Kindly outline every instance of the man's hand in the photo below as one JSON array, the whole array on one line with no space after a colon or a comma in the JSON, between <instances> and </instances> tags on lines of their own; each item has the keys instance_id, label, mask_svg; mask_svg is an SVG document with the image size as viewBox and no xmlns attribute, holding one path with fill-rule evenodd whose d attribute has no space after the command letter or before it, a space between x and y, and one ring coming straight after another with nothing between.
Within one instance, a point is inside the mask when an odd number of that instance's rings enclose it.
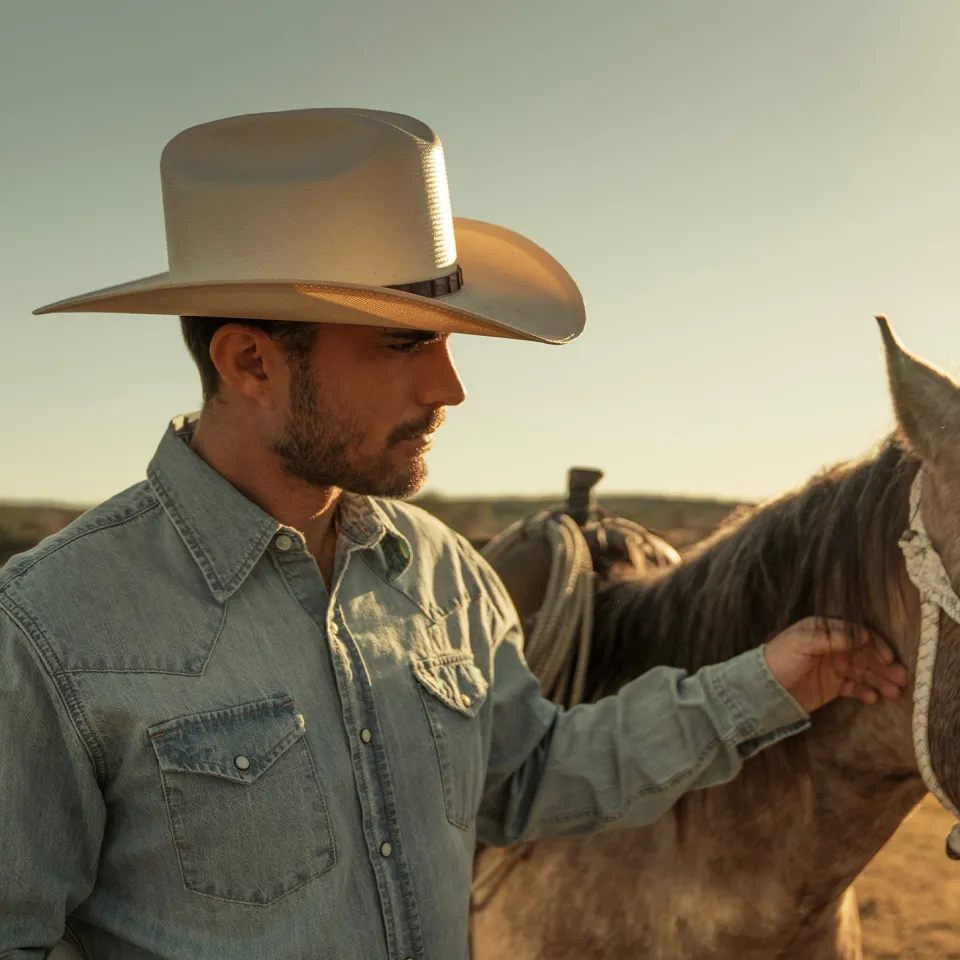
<instances>
[{"instance_id":1,"label":"man's hand","mask_svg":"<svg viewBox=\"0 0 960 960\"><path fill-rule=\"evenodd\" d=\"M894 653L885 642L858 628L850 638L844 621L827 618L825 631L819 618L808 617L790 626L764 645L765 658L770 671L809 714L839 696L853 697L868 703L876 703L881 696L896 700L908 681L907 670L900 664L894 664Z\"/></svg>"}]
</instances>

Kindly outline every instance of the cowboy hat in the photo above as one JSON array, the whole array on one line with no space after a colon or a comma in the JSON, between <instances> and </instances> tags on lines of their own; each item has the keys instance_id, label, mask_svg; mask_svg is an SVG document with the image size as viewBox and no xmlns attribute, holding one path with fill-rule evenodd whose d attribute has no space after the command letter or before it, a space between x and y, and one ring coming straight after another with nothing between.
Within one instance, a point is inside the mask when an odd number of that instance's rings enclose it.
<instances>
[{"instance_id":1,"label":"cowboy hat","mask_svg":"<svg viewBox=\"0 0 960 960\"><path fill-rule=\"evenodd\" d=\"M577 338L585 325L584 303L575 282L556 260L533 242L498 225L452 216L442 144L432 129L410 116L376 110L323 108L238 116L193 126L174 137L164 148L160 165L169 268L166 272L62 300L33 313L94 312L188 315L363 324L505 337L560 344Z\"/></svg>"}]
</instances>

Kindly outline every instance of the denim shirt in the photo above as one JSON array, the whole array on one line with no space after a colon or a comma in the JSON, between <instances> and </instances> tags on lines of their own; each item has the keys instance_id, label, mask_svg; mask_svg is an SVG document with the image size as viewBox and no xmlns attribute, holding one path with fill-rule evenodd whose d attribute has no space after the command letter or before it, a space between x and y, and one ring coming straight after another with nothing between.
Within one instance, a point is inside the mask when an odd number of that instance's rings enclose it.
<instances>
[{"instance_id":1,"label":"denim shirt","mask_svg":"<svg viewBox=\"0 0 960 960\"><path fill-rule=\"evenodd\" d=\"M599 703L563 711L544 699L524 661L518 614L497 575L466 540L414 505L344 494L332 588L329 592L300 532L279 524L213 470L185 442L196 420L194 415L174 418L161 440L143 481L93 509L0 569L0 956L39 959L63 938L92 960L236 960L265 957L275 960L449 960L468 956L468 904L475 842L498 844L651 823L687 791L731 780L751 753L810 724L808 715L771 675L759 649L690 675L657 667Z\"/></svg>"}]
</instances>

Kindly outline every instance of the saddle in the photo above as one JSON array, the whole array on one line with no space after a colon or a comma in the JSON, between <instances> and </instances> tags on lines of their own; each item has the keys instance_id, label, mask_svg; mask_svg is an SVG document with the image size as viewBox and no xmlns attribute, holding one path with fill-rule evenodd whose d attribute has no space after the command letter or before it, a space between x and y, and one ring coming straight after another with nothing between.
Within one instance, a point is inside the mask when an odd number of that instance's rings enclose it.
<instances>
[{"instance_id":1,"label":"saddle","mask_svg":"<svg viewBox=\"0 0 960 960\"><path fill-rule=\"evenodd\" d=\"M575 521L588 549L597 583L637 578L649 570L672 565L680 561L679 553L662 537L644 526L614 515L599 507L593 494L593 488L603 475L602 471L589 468L571 468L568 475L568 494L566 504L517 524L510 552L500 552L490 560L514 601L526 629L536 616L544 599L554 558L549 538L545 534L543 518L557 519L565 515Z\"/></svg>"}]
</instances>

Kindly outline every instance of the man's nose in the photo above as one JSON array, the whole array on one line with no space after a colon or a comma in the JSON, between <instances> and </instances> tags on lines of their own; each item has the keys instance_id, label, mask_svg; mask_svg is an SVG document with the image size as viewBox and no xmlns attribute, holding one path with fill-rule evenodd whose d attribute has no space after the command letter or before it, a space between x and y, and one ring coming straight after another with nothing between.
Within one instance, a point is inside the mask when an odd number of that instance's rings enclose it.
<instances>
[{"instance_id":1,"label":"man's nose","mask_svg":"<svg viewBox=\"0 0 960 960\"><path fill-rule=\"evenodd\" d=\"M448 345L445 341L441 349L436 350L420 391L419 402L424 406L457 406L466 399L466 391L457 371Z\"/></svg>"}]
</instances>

